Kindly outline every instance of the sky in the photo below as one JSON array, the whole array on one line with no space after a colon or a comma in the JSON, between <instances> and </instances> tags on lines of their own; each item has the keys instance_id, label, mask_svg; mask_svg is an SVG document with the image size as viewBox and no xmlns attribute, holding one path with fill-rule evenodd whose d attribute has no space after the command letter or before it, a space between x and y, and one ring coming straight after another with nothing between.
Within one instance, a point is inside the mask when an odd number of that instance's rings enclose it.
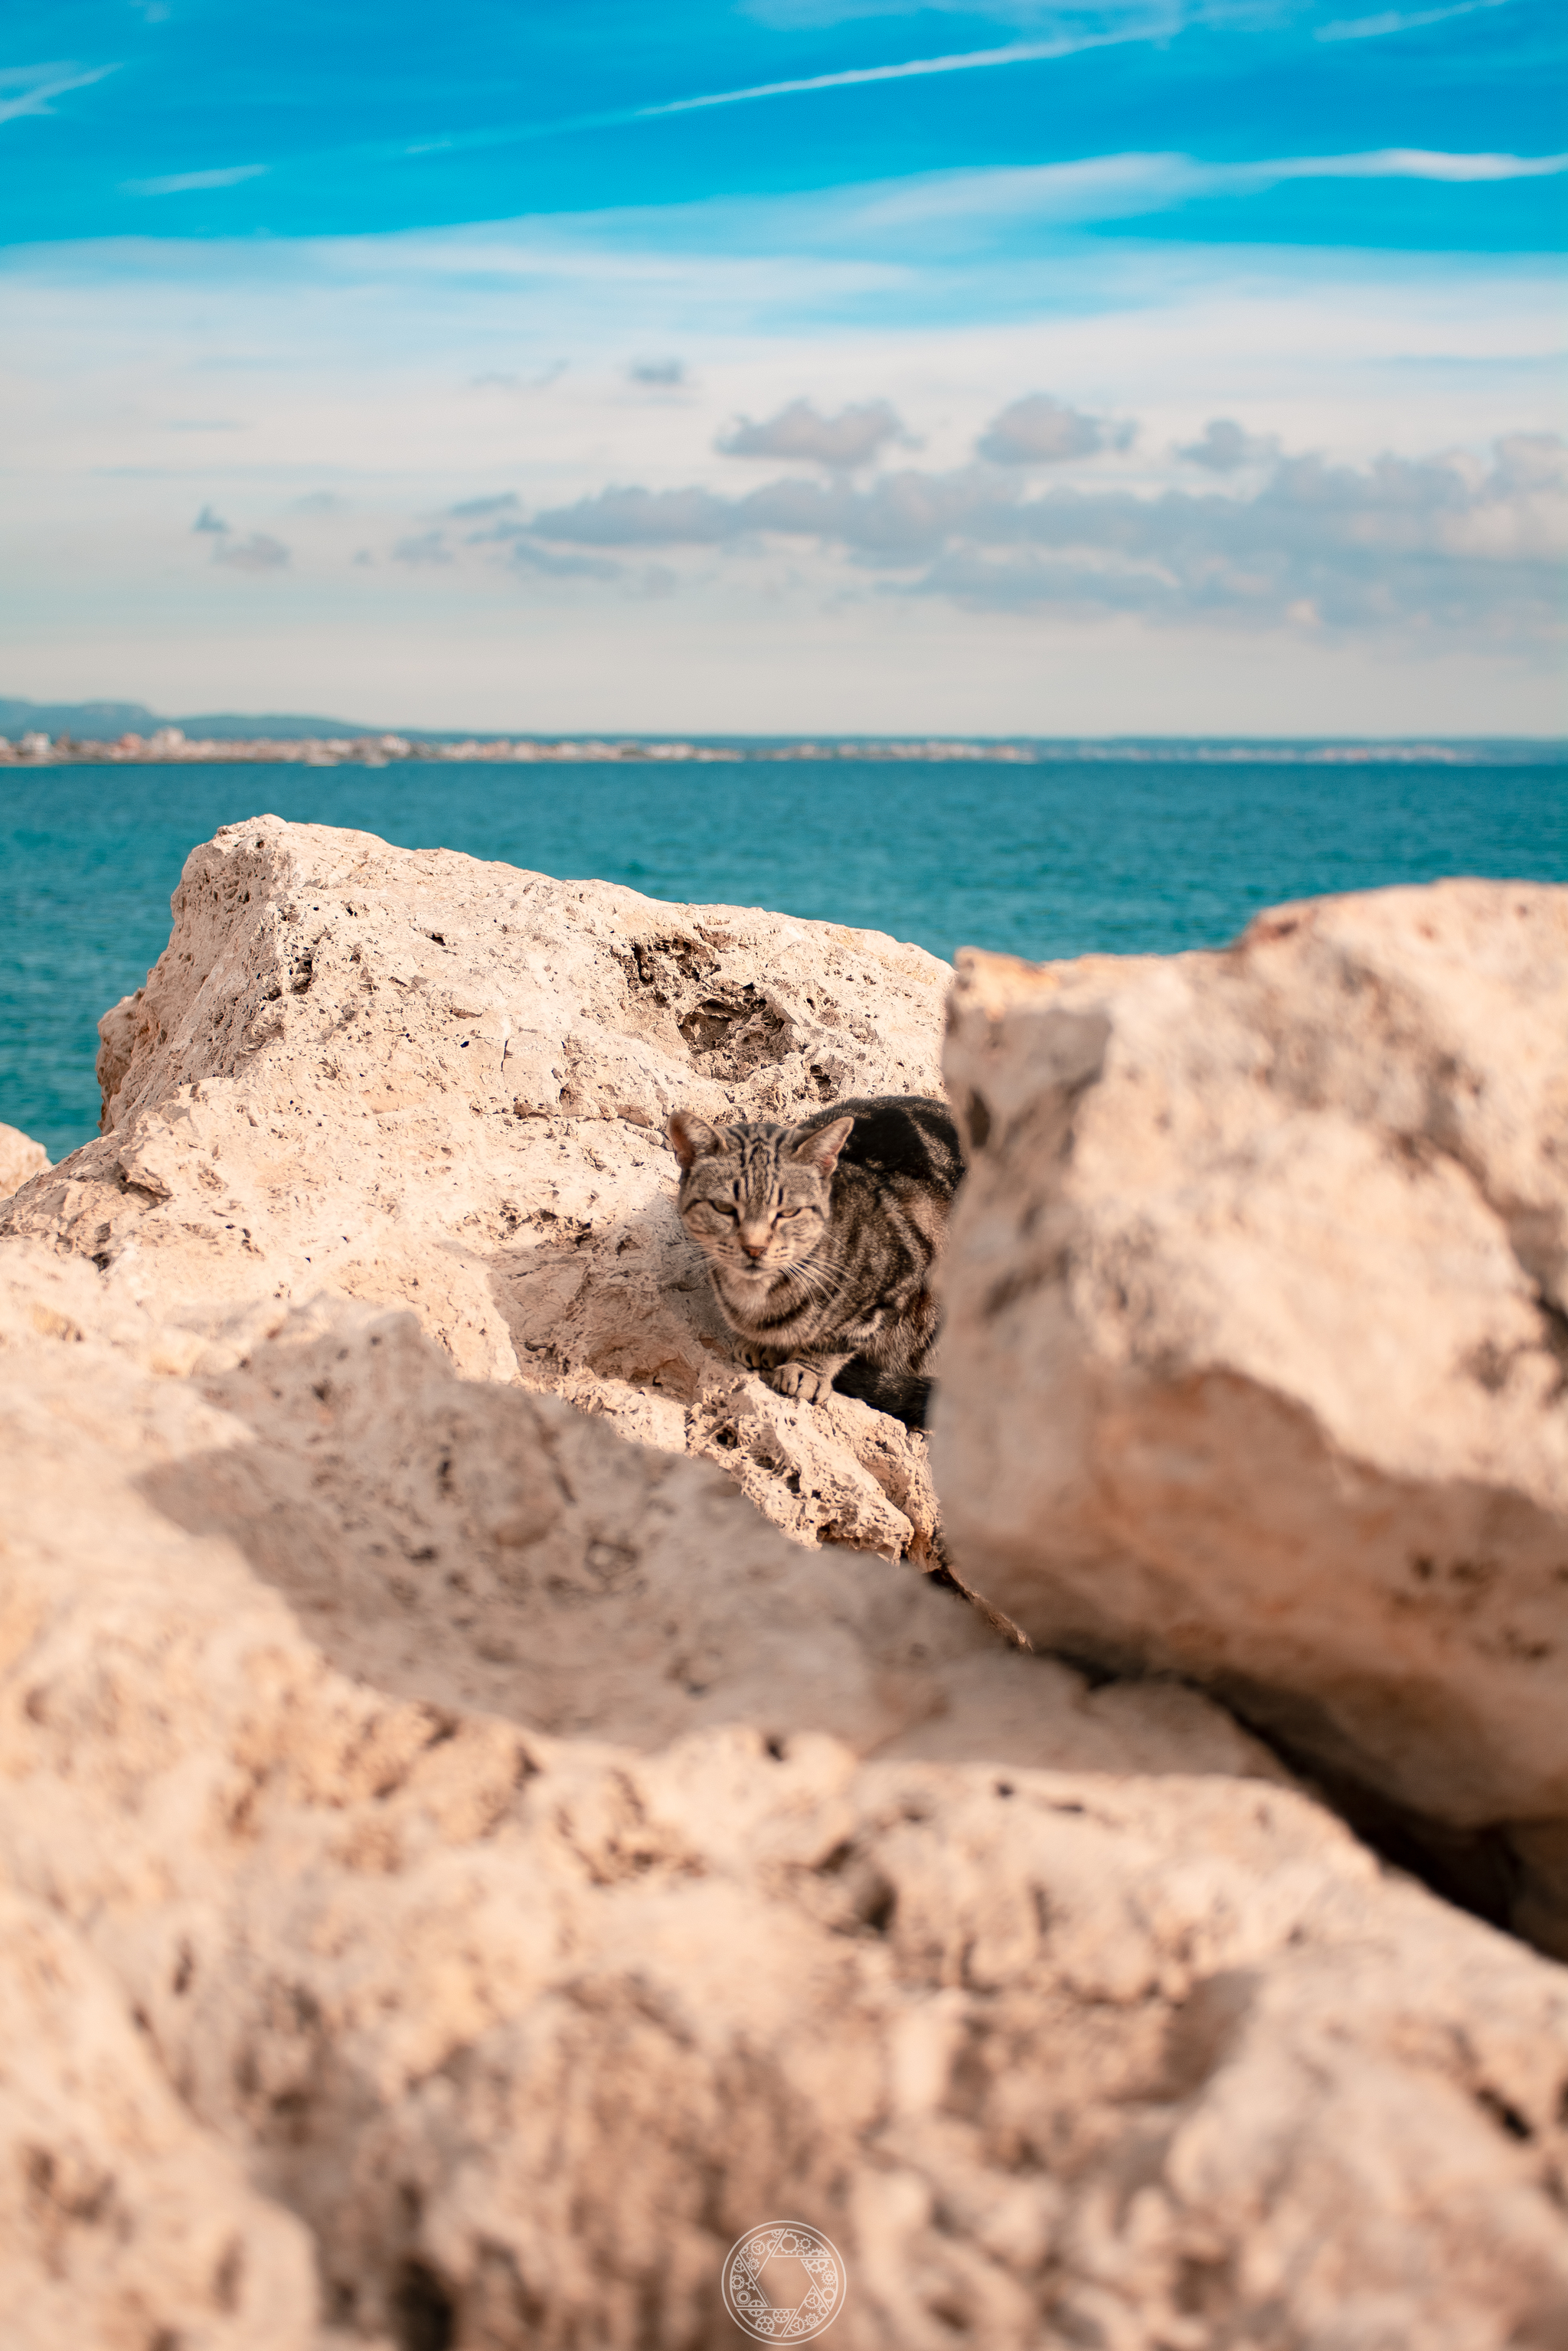
<instances>
[{"instance_id":1,"label":"sky","mask_svg":"<svg viewBox=\"0 0 1568 2351\"><path fill-rule=\"evenodd\" d=\"M1563 233L1568 182L1567 18L1553 0L1117 0L1071 7L995 0L912 9L897 0L453 0L438 10L392 0L10 0L0 68L0 694L141 700L161 710L317 710L373 724L552 732L1537 737L1563 732L1562 562L1568 545Z\"/></svg>"}]
</instances>

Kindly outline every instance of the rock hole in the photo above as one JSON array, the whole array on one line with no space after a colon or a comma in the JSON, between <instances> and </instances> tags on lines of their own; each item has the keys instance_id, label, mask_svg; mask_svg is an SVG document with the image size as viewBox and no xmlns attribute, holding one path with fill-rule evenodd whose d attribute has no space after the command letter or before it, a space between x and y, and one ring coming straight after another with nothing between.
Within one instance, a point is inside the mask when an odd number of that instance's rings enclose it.
<instances>
[{"instance_id":1,"label":"rock hole","mask_svg":"<svg viewBox=\"0 0 1568 2351\"><path fill-rule=\"evenodd\" d=\"M455 2338L455 2313L453 2300L433 2271L416 2260L409 2260L399 2273L391 2299L391 2315L397 2351L450 2351Z\"/></svg>"},{"instance_id":2,"label":"rock hole","mask_svg":"<svg viewBox=\"0 0 1568 2351\"><path fill-rule=\"evenodd\" d=\"M1187 2315L1214 2315L1228 2313L1234 2300L1234 2268L1230 2257L1205 2258L1186 2256L1181 2262L1173 2294L1177 2310Z\"/></svg>"},{"instance_id":3,"label":"rock hole","mask_svg":"<svg viewBox=\"0 0 1568 2351\"><path fill-rule=\"evenodd\" d=\"M1489 1340L1481 1343L1462 1360L1461 1366L1487 1394L1498 1395L1507 1386L1511 1367L1511 1354L1503 1352Z\"/></svg>"},{"instance_id":4,"label":"rock hole","mask_svg":"<svg viewBox=\"0 0 1568 2351\"><path fill-rule=\"evenodd\" d=\"M989 2095L990 2078L980 2036L972 2028L951 2061L940 2110L959 2119L972 2123L979 2122Z\"/></svg>"},{"instance_id":5,"label":"rock hole","mask_svg":"<svg viewBox=\"0 0 1568 2351\"><path fill-rule=\"evenodd\" d=\"M1243 2029L1256 1992L1256 1979L1251 1970L1227 1970L1200 1980L1168 2019L1164 2040L1162 2094L1168 2099L1183 2099L1201 2088L1220 2067Z\"/></svg>"},{"instance_id":6,"label":"rock hole","mask_svg":"<svg viewBox=\"0 0 1568 2351\"><path fill-rule=\"evenodd\" d=\"M1542 1290L1538 1290L1536 1303L1543 1323L1543 1335L1548 1351L1560 1366L1559 1375L1547 1400L1553 1403L1568 1393L1568 1313Z\"/></svg>"},{"instance_id":7,"label":"rock hole","mask_svg":"<svg viewBox=\"0 0 1568 2351\"><path fill-rule=\"evenodd\" d=\"M683 982L688 986L717 969L717 958L689 939L669 936L632 943L631 950L638 983L652 992L656 1002L667 1005L673 994L684 993Z\"/></svg>"},{"instance_id":8,"label":"rock hole","mask_svg":"<svg viewBox=\"0 0 1568 2351\"><path fill-rule=\"evenodd\" d=\"M1529 2142L1534 2136L1531 2124L1513 2105L1490 2087L1483 2087L1477 2094L1477 2102L1510 2137L1521 2142Z\"/></svg>"},{"instance_id":9,"label":"rock hole","mask_svg":"<svg viewBox=\"0 0 1568 2351\"><path fill-rule=\"evenodd\" d=\"M706 996L678 1021L679 1029L695 1061L710 1074L733 1080L747 1075L760 1066L783 1061L789 1050L790 1025L753 982L742 987Z\"/></svg>"},{"instance_id":10,"label":"rock hole","mask_svg":"<svg viewBox=\"0 0 1568 2351\"><path fill-rule=\"evenodd\" d=\"M983 1149L988 1143L991 1130L991 1114L984 1098L977 1092L971 1091L967 1102L966 1115L971 1146L976 1150Z\"/></svg>"},{"instance_id":11,"label":"rock hole","mask_svg":"<svg viewBox=\"0 0 1568 2351\"><path fill-rule=\"evenodd\" d=\"M238 2309L243 2285L245 2264L245 2252L242 2241L236 2237L229 2241L214 2273L211 2294L216 2309L230 2314Z\"/></svg>"},{"instance_id":12,"label":"rock hole","mask_svg":"<svg viewBox=\"0 0 1568 2351\"><path fill-rule=\"evenodd\" d=\"M878 1876L871 1885L860 1907L860 1914L862 1923L873 1932L880 1936L889 1931L896 1911L897 1902L897 1889L886 1879Z\"/></svg>"}]
</instances>

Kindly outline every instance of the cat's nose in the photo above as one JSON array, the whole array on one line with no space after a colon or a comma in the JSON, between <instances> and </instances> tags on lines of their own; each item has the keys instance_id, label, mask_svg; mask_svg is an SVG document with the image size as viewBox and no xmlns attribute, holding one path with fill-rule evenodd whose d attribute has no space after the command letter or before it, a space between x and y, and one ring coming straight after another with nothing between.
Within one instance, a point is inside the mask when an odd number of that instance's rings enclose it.
<instances>
[{"instance_id":1,"label":"cat's nose","mask_svg":"<svg viewBox=\"0 0 1568 2351\"><path fill-rule=\"evenodd\" d=\"M745 1253L754 1260L760 1258L765 1252L768 1245L768 1237L765 1236L758 1239L747 1238L743 1234L740 1243Z\"/></svg>"}]
</instances>

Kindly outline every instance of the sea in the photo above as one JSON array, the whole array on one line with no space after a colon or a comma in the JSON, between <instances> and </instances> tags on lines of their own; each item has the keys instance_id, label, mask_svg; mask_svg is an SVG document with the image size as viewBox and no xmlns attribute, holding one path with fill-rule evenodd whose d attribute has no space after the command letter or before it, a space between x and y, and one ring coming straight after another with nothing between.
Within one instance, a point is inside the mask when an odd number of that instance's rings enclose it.
<instances>
[{"instance_id":1,"label":"sea","mask_svg":"<svg viewBox=\"0 0 1568 2351\"><path fill-rule=\"evenodd\" d=\"M142 982L169 937L169 901L188 852L223 825L263 814L366 831L403 847L440 846L560 877L609 879L659 899L757 906L886 932L948 958L965 944L1042 960L1093 952L1160 953L1225 944L1260 909L1289 899L1464 874L1568 883L1568 744L1248 745L1183 743L1105 746L1012 745L1004 755L870 757L772 743L719 761L577 758L564 764L416 759L378 768L243 764L56 765L0 769L0 1121L34 1135L57 1160L97 1132L96 1023L104 1009Z\"/></svg>"}]
</instances>

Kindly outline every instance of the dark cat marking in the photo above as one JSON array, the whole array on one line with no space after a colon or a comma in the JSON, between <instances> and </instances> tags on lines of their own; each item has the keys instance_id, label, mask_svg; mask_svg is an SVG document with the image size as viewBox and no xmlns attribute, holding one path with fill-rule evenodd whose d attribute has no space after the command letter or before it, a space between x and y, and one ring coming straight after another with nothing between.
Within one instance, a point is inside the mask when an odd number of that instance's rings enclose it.
<instances>
[{"instance_id":1,"label":"dark cat marking","mask_svg":"<svg viewBox=\"0 0 1568 2351\"><path fill-rule=\"evenodd\" d=\"M782 1393L818 1402L837 1387L916 1426L923 1425L930 1383L925 1373L938 1320L929 1281L962 1167L957 1131L945 1103L924 1096L886 1096L832 1103L795 1126L749 1122L717 1128L691 1112L674 1113L667 1129L683 1169L678 1205L683 1222L707 1259L718 1305L737 1340L737 1355Z\"/></svg>"}]
</instances>

